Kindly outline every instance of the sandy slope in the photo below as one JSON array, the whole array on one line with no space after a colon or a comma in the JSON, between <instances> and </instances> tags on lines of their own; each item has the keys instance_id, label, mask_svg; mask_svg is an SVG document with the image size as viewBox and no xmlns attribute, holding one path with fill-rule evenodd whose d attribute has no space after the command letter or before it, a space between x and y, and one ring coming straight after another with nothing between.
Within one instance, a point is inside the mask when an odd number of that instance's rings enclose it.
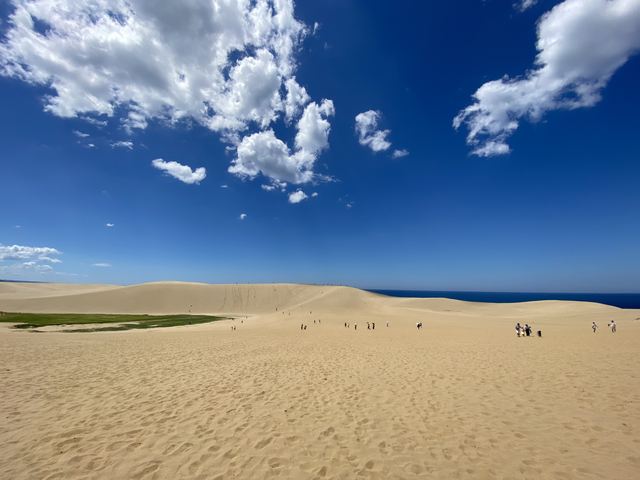
<instances>
[{"instance_id":1,"label":"sandy slope","mask_svg":"<svg viewBox=\"0 0 640 480\"><path fill-rule=\"evenodd\" d=\"M0 328L0 479L69 478L201 478L312 479L316 478L625 479L640 478L640 310L623 310L596 304L554 301L504 305L470 303L444 299L396 299L344 287L297 285L211 285L165 282L127 287L0 283L0 311L134 313L186 313L233 315L237 320L174 329L87 334L36 334ZM529 323L543 331L543 338L516 338L514 322ZM619 333L609 332L605 324L615 317ZM595 336L589 328L593 320L602 327ZM366 329L366 321L377 323L375 331ZM417 321L424 322L424 330L415 330Z\"/></svg>"}]
</instances>

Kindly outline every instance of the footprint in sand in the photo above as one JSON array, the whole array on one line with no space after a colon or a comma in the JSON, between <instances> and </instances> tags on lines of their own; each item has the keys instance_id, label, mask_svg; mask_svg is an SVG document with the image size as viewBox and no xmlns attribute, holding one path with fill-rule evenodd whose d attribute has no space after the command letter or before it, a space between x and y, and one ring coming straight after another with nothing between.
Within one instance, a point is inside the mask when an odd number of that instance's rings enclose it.
<instances>
[{"instance_id":1,"label":"footprint in sand","mask_svg":"<svg viewBox=\"0 0 640 480\"><path fill-rule=\"evenodd\" d=\"M123 447L123 446L127 443L123 441L120 441L112 443L111 444L107 446L106 450L109 452L111 452L119 449Z\"/></svg>"},{"instance_id":2,"label":"footprint in sand","mask_svg":"<svg viewBox=\"0 0 640 480\"><path fill-rule=\"evenodd\" d=\"M135 473L131 475L130 479L131 478L135 480L139 480L154 473L159 467L158 463L154 463L143 467Z\"/></svg>"},{"instance_id":3,"label":"footprint in sand","mask_svg":"<svg viewBox=\"0 0 640 480\"><path fill-rule=\"evenodd\" d=\"M194 475L199 469L201 464L199 461L194 461L194 462L190 464L188 469L190 475Z\"/></svg>"},{"instance_id":4,"label":"footprint in sand","mask_svg":"<svg viewBox=\"0 0 640 480\"><path fill-rule=\"evenodd\" d=\"M265 447L270 444L273 438L274 437L271 437L267 438L258 442L255 446L256 449L261 449Z\"/></svg>"}]
</instances>

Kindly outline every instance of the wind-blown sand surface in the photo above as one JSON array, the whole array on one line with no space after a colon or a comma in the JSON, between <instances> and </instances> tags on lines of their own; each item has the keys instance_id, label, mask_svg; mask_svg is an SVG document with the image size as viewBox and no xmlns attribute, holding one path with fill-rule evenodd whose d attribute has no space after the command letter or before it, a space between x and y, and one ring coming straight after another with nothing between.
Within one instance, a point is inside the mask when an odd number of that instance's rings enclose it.
<instances>
[{"instance_id":1,"label":"wind-blown sand surface","mask_svg":"<svg viewBox=\"0 0 640 480\"><path fill-rule=\"evenodd\" d=\"M346 287L298 285L211 285L165 282L127 287L0 283L0 311L84 313L214 314L237 319L195 326L107 333L31 333L0 326L0 479L98 478L103 479L353 478L530 479L640 479L640 310L623 310L598 304L553 301L512 304L481 304L442 299L403 299L386 297ZM544 338L516 338L514 323L530 323ZM605 326L613 318L619 327L615 335ZM595 335L590 330L592 320L601 327ZM366 321L377 323L375 330L367 330Z\"/></svg>"}]
</instances>

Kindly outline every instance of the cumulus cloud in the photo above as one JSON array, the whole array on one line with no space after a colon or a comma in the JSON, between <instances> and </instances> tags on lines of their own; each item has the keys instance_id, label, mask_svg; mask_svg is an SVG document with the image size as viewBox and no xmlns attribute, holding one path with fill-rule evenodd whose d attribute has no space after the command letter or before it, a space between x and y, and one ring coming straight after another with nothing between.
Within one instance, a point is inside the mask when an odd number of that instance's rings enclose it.
<instances>
[{"instance_id":1,"label":"cumulus cloud","mask_svg":"<svg viewBox=\"0 0 640 480\"><path fill-rule=\"evenodd\" d=\"M240 214L239 218L240 220L244 220L247 216L247 215L243 213L241 214Z\"/></svg>"},{"instance_id":2,"label":"cumulus cloud","mask_svg":"<svg viewBox=\"0 0 640 480\"><path fill-rule=\"evenodd\" d=\"M273 152L272 123L280 117L290 126L303 112L311 100L305 88L298 84L294 76L300 43L311 30L295 18L293 0L192 0L184 2L94 0L90 3L72 0L14 0L14 10L9 16L4 38L0 43L0 74L19 79L33 85L47 86L51 92L44 100L46 111L63 118L77 117L102 127L114 118L129 135L146 127L153 118L169 126L181 121L196 123L217 132L239 152L232 173L251 178L255 176L253 166L243 168L245 157L240 155L240 147L261 142L270 156ZM318 152L296 147L295 154L281 161L293 163L284 181L307 182L313 177L312 167ZM327 119L329 107L325 102L314 107ZM318 128L328 133L328 123L319 122ZM132 148L117 141L113 146ZM255 138L256 132L266 134Z\"/></svg>"},{"instance_id":3,"label":"cumulus cloud","mask_svg":"<svg viewBox=\"0 0 640 480\"><path fill-rule=\"evenodd\" d=\"M541 17L537 26L537 54L533 68L521 77L512 79L507 77L485 83L473 95L475 102L461 111L454 119L453 125L457 130L463 123L468 127L467 144L473 147L473 154L485 157L510 153L510 149L505 140L518 128L520 118L537 123L547 112L560 109L571 110L592 106L600 101L602 91L616 70L626 63L629 57L640 51L640 3L636 0L565 0Z\"/></svg>"},{"instance_id":4,"label":"cumulus cloud","mask_svg":"<svg viewBox=\"0 0 640 480\"><path fill-rule=\"evenodd\" d=\"M116 141L118 142L113 142L109 145L113 148L124 148L133 149L133 143L130 141Z\"/></svg>"},{"instance_id":5,"label":"cumulus cloud","mask_svg":"<svg viewBox=\"0 0 640 480\"><path fill-rule=\"evenodd\" d=\"M54 248L46 247L33 247L13 245L14 246L5 246L0 243L0 261L13 260L22 260L34 258L41 259L45 258L49 260L51 255L59 255L62 253Z\"/></svg>"},{"instance_id":6,"label":"cumulus cloud","mask_svg":"<svg viewBox=\"0 0 640 480\"><path fill-rule=\"evenodd\" d=\"M286 81L285 83L287 90L287 94L285 102L285 112L287 121L291 121L291 119L297 116L301 110L301 108L309 102L310 98L306 91L306 89L297 83L295 77Z\"/></svg>"},{"instance_id":7,"label":"cumulus cloud","mask_svg":"<svg viewBox=\"0 0 640 480\"><path fill-rule=\"evenodd\" d=\"M283 192L287 191L286 190L287 183L285 182L281 182L276 180L272 180L272 183L269 185L261 185L261 188L267 191L276 191L274 190L279 189Z\"/></svg>"},{"instance_id":8,"label":"cumulus cloud","mask_svg":"<svg viewBox=\"0 0 640 480\"><path fill-rule=\"evenodd\" d=\"M239 177L253 179L260 173L277 184L284 182L295 184L300 184L309 182L320 177L313 172L314 164L320 152L328 147L328 137L330 130L330 125L326 118L335 114L333 102L325 99L320 105L314 102L307 105L297 125L298 132L295 138L296 150L293 154L285 143L276 137L274 131L270 129L244 137L237 148L237 157L227 171Z\"/></svg>"},{"instance_id":9,"label":"cumulus cloud","mask_svg":"<svg viewBox=\"0 0 640 480\"><path fill-rule=\"evenodd\" d=\"M97 267L112 267L112 265L107 263L95 263L97 264L92 264L92 266Z\"/></svg>"},{"instance_id":10,"label":"cumulus cloud","mask_svg":"<svg viewBox=\"0 0 640 480\"><path fill-rule=\"evenodd\" d=\"M9 28L0 49L2 73L36 85L48 85L54 93L46 98L46 109L59 117L73 117L84 114L113 116L117 107L129 111L125 121L129 128L144 128L147 118L164 117L176 121L188 115L200 123L216 130L232 126L242 129L245 121L269 122L282 107L279 92L281 81L291 78L295 65L296 47L307 31L304 25L293 17L293 1L195 0L188 2L151 2L143 0L120 2L103 0L92 2L33 0L14 0L15 10L9 17ZM47 25L45 32L38 25Z\"/></svg>"},{"instance_id":11,"label":"cumulus cloud","mask_svg":"<svg viewBox=\"0 0 640 480\"><path fill-rule=\"evenodd\" d=\"M156 168L164 171L169 175L187 184L199 184L206 176L206 169L203 167L198 168L194 171L190 167L174 161L168 162L163 161L163 159L156 159L152 161L152 165Z\"/></svg>"},{"instance_id":12,"label":"cumulus cloud","mask_svg":"<svg viewBox=\"0 0 640 480\"><path fill-rule=\"evenodd\" d=\"M409 155L409 151L405 150L407 149L404 149L400 150L395 150L392 155L392 158L396 159L399 158Z\"/></svg>"},{"instance_id":13,"label":"cumulus cloud","mask_svg":"<svg viewBox=\"0 0 640 480\"><path fill-rule=\"evenodd\" d=\"M111 223L107 223L106 226L108 227L112 227L115 225Z\"/></svg>"},{"instance_id":14,"label":"cumulus cloud","mask_svg":"<svg viewBox=\"0 0 640 480\"><path fill-rule=\"evenodd\" d=\"M368 146L375 153L379 151L387 150L391 147L391 143L385 139L390 132L390 130L378 130L376 129L378 121L381 117L381 112L370 110L359 114L355 118L356 126L356 130L359 136L359 143L364 146Z\"/></svg>"},{"instance_id":15,"label":"cumulus cloud","mask_svg":"<svg viewBox=\"0 0 640 480\"><path fill-rule=\"evenodd\" d=\"M289 203L290 203L294 204L299 203L309 197L301 190L297 190L297 191L290 194L288 199Z\"/></svg>"},{"instance_id":16,"label":"cumulus cloud","mask_svg":"<svg viewBox=\"0 0 640 480\"><path fill-rule=\"evenodd\" d=\"M62 263L60 259L52 258L53 255L59 255L63 253L52 247L34 247L14 245L12 246L5 246L0 243L0 262L13 261L11 265L0 265L0 273L11 275L20 275L26 271L33 271L41 273L50 273L54 271L53 267L48 263Z\"/></svg>"},{"instance_id":17,"label":"cumulus cloud","mask_svg":"<svg viewBox=\"0 0 640 480\"><path fill-rule=\"evenodd\" d=\"M319 195L317 194L319 193L315 192L310 196L312 197L316 197Z\"/></svg>"},{"instance_id":18,"label":"cumulus cloud","mask_svg":"<svg viewBox=\"0 0 640 480\"><path fill-rule=\"evenodd\" d=\"M19 78L31 84L48 85L55 93L46 98L46 110L62 117L73 117L83 114L114 116L118 107L127 110L122 124L128 131L146 128L148 119L155 117L178 121L187 116L216 131L227 129L243 130L248 122L253 121L265 127L284 109L280 91L282 83L292 78L297 45L307 32L305 26L294 18L292 1L194 0L186 3L133 0L126 2L102 1L92 2L90 8L83 2L51 2L47 0L15 0L15 10L9 17L10 27L0 48L0 64L4 75ZM49 26L44 33L39 29L37 22Z\"/></svg>"}]
</instances>

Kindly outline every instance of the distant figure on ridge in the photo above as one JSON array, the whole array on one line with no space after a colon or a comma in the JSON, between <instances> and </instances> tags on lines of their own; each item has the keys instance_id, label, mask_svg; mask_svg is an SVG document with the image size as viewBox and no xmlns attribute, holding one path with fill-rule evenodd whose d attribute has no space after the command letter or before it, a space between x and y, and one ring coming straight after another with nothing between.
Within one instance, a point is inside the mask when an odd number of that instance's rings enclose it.
<instances>
[{"instance_id":1,"label":"distant figure on ridge","mask_svg":"<svg viewBox=\"0 0 640 480\"><path fill-rule=\"evenodd\" d=\"M375 324L373 321L372 325L372 329L375 330Z\"/></svg>"},{"instance_id":2,"label":"distant figure on ridge","mask_svg":"<svg viewBox=\"0 0 640 480\"><path fill-rule=\"evenodd\" d=\"M389 325L389 321L387 321L386 324L387 328Z\"/></svg>"},{"instance_id":3,"label":"distant figure on ridge","mask_svg":"<svg viewBox=\"0 0 640 480\"><path fill-rule=\"evenodd\" d=\"M593 333L596 333L596 330L598 327L595 323L594 321L592 324L592 327L591 327L593 331Z\"/></svg>"},{"instance_id":4,"label":"distant figure on ridge","mask_svg":"<svg viewBox=\"0 0 640 480\"><path fill-rule=\"evenodd\" d=\"M354 330L357 330L357 323L354 323Z\"/></svg>"}]
</instances>

